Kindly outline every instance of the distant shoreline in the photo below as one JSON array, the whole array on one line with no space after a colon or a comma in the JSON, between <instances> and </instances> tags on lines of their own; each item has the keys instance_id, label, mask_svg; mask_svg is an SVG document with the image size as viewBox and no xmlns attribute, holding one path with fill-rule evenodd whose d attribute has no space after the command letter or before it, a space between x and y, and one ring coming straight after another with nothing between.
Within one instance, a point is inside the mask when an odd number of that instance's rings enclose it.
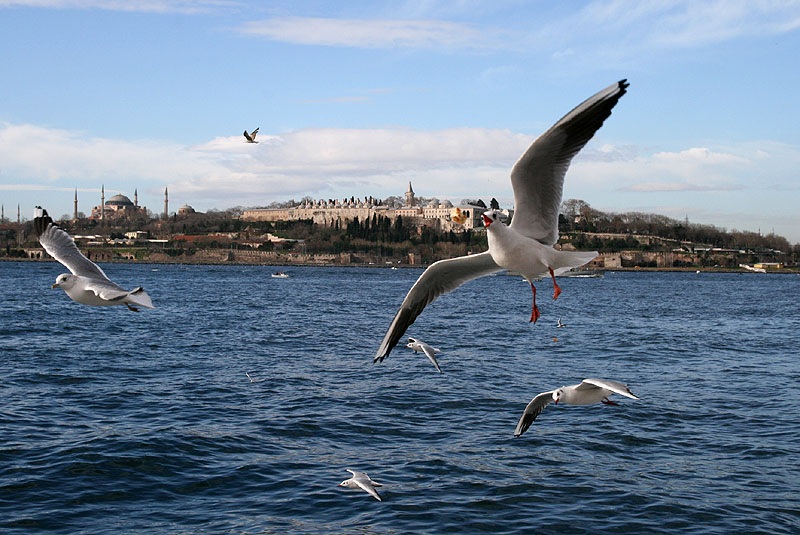
<instances>
[{"instance_id":1,"label":"distant shoreline","mask_svg":"<svg viewBox=\"0 0 800 535\"><path fill-rule=\"evenodd\" d=\"M394 268L403 269L425 269L430 264L421 264L417 265L389 263L381 264L347 263L291 262L260 262L220 261L216 262L205 259L201 261L175 261L135 260L115 259L113 260L98 260L98 264L130 264L153 265L177 265L242 266L269 266L290 268L294 267L357 268L380 269ZM704 267L617 267L613 268L596 269L596 271L605 273L618 272L660 272L715 273L736 273L757 275L774 274L800 274L800 269L794 268L787 268L761 273L750 271L740 268ZM42 259L0 257L0 261L5 262L36 263L58 263L55 259Z\"/></svg>"}]
</instances>

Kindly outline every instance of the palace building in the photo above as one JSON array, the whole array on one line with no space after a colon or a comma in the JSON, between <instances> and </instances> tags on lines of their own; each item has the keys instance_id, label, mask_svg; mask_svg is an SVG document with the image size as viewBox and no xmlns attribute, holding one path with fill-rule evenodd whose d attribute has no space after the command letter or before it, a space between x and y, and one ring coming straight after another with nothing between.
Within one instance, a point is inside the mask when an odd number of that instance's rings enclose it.
<instances>
[{"instance_id":1,"label":"palace building","mask_svg":"<svg viewBox=\"0 0 800 535\"><path fill-rule=\"evenodd\" d=\"M356 219L363 221L372 219L375 215L387 217L394 221L400 215L404 221L409 221L421 226L436 226L442 231L460 232L466 230L483 227L481 215L485 208L472 205L462 205L457 207L468 217L462 226L450 220L454 206L450 201L432 202L425 206L419 205L410 181L405 196L404 207L391 208L381 204L379 200L371 197L336 200L333 199L303 202L293 207L272 209L266 208L248 209L243 212L242 219L248 221L285 221L312 220L315 224L331 226L338 222L341 227Z\"/></svg>"}]
</instances>

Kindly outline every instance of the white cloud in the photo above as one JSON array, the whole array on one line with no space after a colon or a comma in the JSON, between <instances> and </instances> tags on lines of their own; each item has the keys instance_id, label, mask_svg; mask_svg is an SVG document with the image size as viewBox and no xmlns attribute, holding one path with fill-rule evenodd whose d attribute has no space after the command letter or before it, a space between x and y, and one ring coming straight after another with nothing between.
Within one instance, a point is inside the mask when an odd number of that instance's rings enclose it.
<instances>
[{"instance_id":1,"label":"white cloud","mask_svg":"<svg viewBox=\"0 0 800 535\"><path fill-rule=\"evenodd\" d=\"M218 165L209 167L209 162L200 161L182 146L164 141L152 140L131 141L88 137L80 132L45 128L33 125L7 125L0 126L0 158L5 173L28 177L32 180L53 183L65 180L84 179L101 180L106 177L116 177L120 179L162 179L167 176L196 175L223 169Z\"/></svg>"},{"instance_id":2,"label":"white cloud","mask_svg":"<svg viewBox=\"0 0 800 535\"><path fill-rule=\"evenodd\" d=\"M494 33L487 28L461 23L439 20L371 19L347 19L289 16L244 23L237 29L240 33L288 43L308 45L369 48L443 48L447 49L496 47L501 45L502 40L496 40Z\"/></svg>"},{"instance_id":3,"label":"white cloud","mask_svg":"<svg viewBox=\"0 0 800 535\"><path fill-rule=\"evenodd\" d=\"M252 206L292 197L370 195L383 197L403 194L409 179L419 186L421 195L464 196L510 188L507 177L512 164L530 142L530 137L504 130L454 129L423 131L404 129L312 129L293 131L279 136L259 135L260 144L247 144L241 137L215 138L201 145L191 146L152 140L126 141L86 136L82 133L27 125L0 124L0 183L5 184L5 191L30 191L30 185L55 191L71 191L73 187L98 187L104 183L111 189L123 186L160 193L167 184L173 193L182 195L183 202L207 202L206 206L220 208L239 204ZM16 188L13 184L25 184L24 188Z\"/></svg>"},{"instance_id":4,"label":"white cloud","mask_svg":"<svg viewBox=\"0 0 800 535\"><path fill-rule=\"evenodd\" d=\"M623 27L634 31L638 38L656 45L690 47L725 41L743 36L772 35L794 30L800 27L800 4L796 2L776 2L768 0L720 0L701 2L690 0L655 0L633 3L622 0L601 0L588 5L579 16L587 24L592 23L597 27L609 27L613 30Z\"/></svg>"},{"instance_id":5,"label":"white cloud","mask_svg":"<svg viewBox=\"0 0 800 535\"><path fill-rule=\"evenodd\" d=\"M800 1L778 2L766 0L722 0L698 2L694 0L654 0L635 2L624 0L597 0L580 9L537 26L530 32L529 38L536 46L549 48L554 60L576 62L582 65L628 66L644 59L651 65L658 52L693 49L743 38L779 35L800 29Z\"/></svg>"},{"instance_id":6,"label":"white cloud","mask_svg":"<svg viewBox=\"0 0 800 535\"><path fill-rule=\"evenodd\" d=\"M344 129L324 128L297 130L278 135L261 134L259 144L248 144L240 137L221 137L193 147L160 140L128 141L87 136L82 133L32 125L0 124L0 182L6 185L25 183L42 187L69 188L82 184L108 181L168 185L224 202L227 195L237 194L254 204L294 196L334 193L338 195L370 194L384 196L398 194L410 179L420 183L421 195L475 195L510 195L508 176L511 166L534 138L502 129L460 128L427 131L407 129ZM784 144L762 142L719 149L695 147L677 151L646 152L640 147L590 143L577 157L570 170L567 185L574 189L624 191L723 191L764 186L774 189L790 189L794 181L783 169L800 167L800 150Z\"/></svg>"},{"instance_id":7,"label":"white cloud","mask_svg":"<svg viewBox=\"0 0 800 535\"><path fill-rule=\"evenodd\" d=\"M233 0L229 1L225 0L0 0L0 7L28 7L58 9L75 9L80 10L97 9L114 11L158 13L195 13L208 12L221 7L229 7L236 6L239 2Z\"/></svg>"},{"instance_id":8,"label":"white cloud","mask_svg":"<svg viewBox=\"0 0 800 535\"><path fill-rule=\"evenodd\" d=\"M747 178L758 173L758 168L752 164L752 156L739 149L740 153L718 151L703 147L696 147L674 152L645 152L640 148L625 146L617 147L606 143L599 150L588 148L577 157L572 167L572 182L586 188L611 188L615 191L643 192L728 191L747 188L750 183Z\"/></svg>"},{"instance_id":9,"label":"white cloud","mask_svg":"<svg viewBox=\"0 0 800 535\"><path fill-rule=\"evenodd\" d=\"M153 140L126 141L86 136L82 133L30 125L0 124L0 200L5 206L45 204L56 214L71 213L72 190L97 191L102 183L108 192L119 191L130 196L137 187L141 203L160 212L164 187L169 186L171 203L189 203L201 210L238 206L257 206L293 198L335 198L370 195L382 198L403 193L410 179L419 195L459 201L463 198L496 198L506 207L514 201L508 176L512 165L534 138L507 130L463 128L429 131L405 129L304 129L273 136L262 131L259 144L247 144L242 137L220 137L196 146ZM800 168L800 148L775 142L754 142L728 147L695 147L673 151L652 151L639 147L593 142L574 160L566 180L564 198L580 198L609 211L630 211L654 203L681 202L688 214L712 203L722 203L746 221L747 214L791 219L796 210L786 191L798 191L793 170ZM747 223L709 222L730 227L748 228Z\"/></svg>"}]
</instances>

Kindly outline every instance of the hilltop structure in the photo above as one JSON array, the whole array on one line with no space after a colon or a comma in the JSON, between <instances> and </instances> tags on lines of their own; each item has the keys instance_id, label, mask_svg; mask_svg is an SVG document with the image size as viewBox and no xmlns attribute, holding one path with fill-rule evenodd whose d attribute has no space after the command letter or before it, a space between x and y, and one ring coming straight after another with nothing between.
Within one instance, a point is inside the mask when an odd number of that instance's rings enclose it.
<instances>
[{"instance_id":1,"label":"hilltop structure","mask_svg":"<svg viewBox=\"0 0 800 535\"><path fill-rule=\"evenodd\" d=\"M386 217L393 221L399 216L406 222L423 226L434 226L445 232L451 231L458 232L483 227L481 215L485 208L468 204L457 206L468 217L463 225L459 225L450 220L454 205L448 200L440 202L433 201L424 206L418 204L410 180L405 195L405 203L403 207L393 208L382 205L381 201L372 197L322 200L302 202L295 206L286 208L260 208L244 210L241 218L246 221L286 221L311 220L317 225L334 226L337 222L341 227L357 219L361 221L371 220L375 215Z\"/></svg>"},{"instance_id":2,"label":"hilltop structure","mask_svg":"<svg viewBox=\"0 0 800 535\"><path fill-rule=\"evenodd\" d=\"M98 220L102 223L107 220L114 221L124 219L130 219L146 215L146 208L138 205L138 190L134 190L134 200L120 193L113 196L106 201L105 199L104 186L101 186L101 204L93 207L91 212L90 219L94 220ZM74 216L77 220L77 191L76 189L74 203Z\"/></svg>"}]
</instances>

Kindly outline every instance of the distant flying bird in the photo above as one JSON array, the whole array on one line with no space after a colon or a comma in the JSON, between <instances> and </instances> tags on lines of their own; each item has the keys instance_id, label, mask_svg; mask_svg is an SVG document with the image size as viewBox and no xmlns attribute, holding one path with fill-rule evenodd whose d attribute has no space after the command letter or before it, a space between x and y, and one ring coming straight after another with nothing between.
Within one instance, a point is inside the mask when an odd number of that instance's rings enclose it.
<instances>
[{"instance_id":1,"label":"distant flying bird","mask_svg":"<svg viewBox=\"0 0 800 535\"><path fill-rule=\"evenodd\" d=\"M566 326L563 322L562 324L561 318L558 318L557 322L557 326L558 328L562 328Z\"/></svg>"},{"instance_id":2,"label":"distant flying bird","mask_svg":"<svg viewBox=\"0 0 800 535\"><path fill-rule=\"evenodd\" d=\"M498 210L483 212L482 217L487 231L489 250L482 253L438 261L427 268L408 292L393 320L374 358L374 362L383 361L399 341L407 329L430 303L443 294L454 290L465 282L506 269L520 274L529 282L533 295L531 322L536 322L540 315L536 302L536 290L532 282L547 273L551 276L554 287L554 300L561 292L554 275L587 263L597 256L597 252L578 252L558 250L552 247L558 239L558 219L565 174L572 159L600 128L628 87L626 80L622 80L597 93L572 110L535 141L520 158L511 171L515 210L510 227L502 224Z\"/></svg>"},{"instance_id":3,"label":"distant flying bird","mask_svg":"<svg viewBox=\"0 0 800 535\"><path fill-rule=\"evenodd\" d=\"M346 470L354 476L343 481L337 486L342 487L346 487L352 489L362 489L379 501L382 501L382 498L377 491L375 487L379 487L383 485L376 482L370 479L370 478L366 473L354 470L348 469Z\"/></svg>"},{"instance_id":4,"label":"distant flying bird","mask_svg":"<svg viewBox=\"0 0 800 535\"><path fill-rule=\"evenodd\" d=\"M92 306L126 305L131 311L138 311L137 307L154 308L149 296L141 286L128 291L109 280L101 268L92 262L79 251L72 237L56 225L44 209L36 207L34 221L34 227L39 241L47 253L70 270L71 274L60 274L52 287L63 289L70 298L79 303Z\"/></svg>"},{"instance_id":5,"label":"distant flying bird","mask_svg":"<svg viewBox=\"0 0 800 535\"><path fill-rule=\"evenodd\" d=\"M570 405L586 405L601 402L608 405L619 405L607 398L615 393L634 399L639 399L625 384L617 381L590 378L584 380L579 384L559 388L555 390L538 394L528 404L518 422L514 435L518 438L526 431L547 405L554 401L557 405L560 402Z\"/></svg>"},{"instance_id":6,"label":"distant flying bird","mask_svg":"<svg viewBox=\"0 0 800 535\"><path fill-rule=\"evenodd\" d=\"M253 133L248 133L246 129L243 133L243 134L246 139L247 143L258 143L255 138L260 128L256 128L256 129L251 132Z\"/></svg>"},{"instance_id":7,"label":"distant flying bird","mask_svg":"<svg viewBox=\"0 0 800 535\"><path fill-rule=\"evenodd\" d=\"M441 350L433 347L422 341L409 337L406 347L412 349L416 353L422 351L435 367L438 372L442 373L436 358L435 359L435 354L441 352Z\"/></svg>"}]
</instances>

